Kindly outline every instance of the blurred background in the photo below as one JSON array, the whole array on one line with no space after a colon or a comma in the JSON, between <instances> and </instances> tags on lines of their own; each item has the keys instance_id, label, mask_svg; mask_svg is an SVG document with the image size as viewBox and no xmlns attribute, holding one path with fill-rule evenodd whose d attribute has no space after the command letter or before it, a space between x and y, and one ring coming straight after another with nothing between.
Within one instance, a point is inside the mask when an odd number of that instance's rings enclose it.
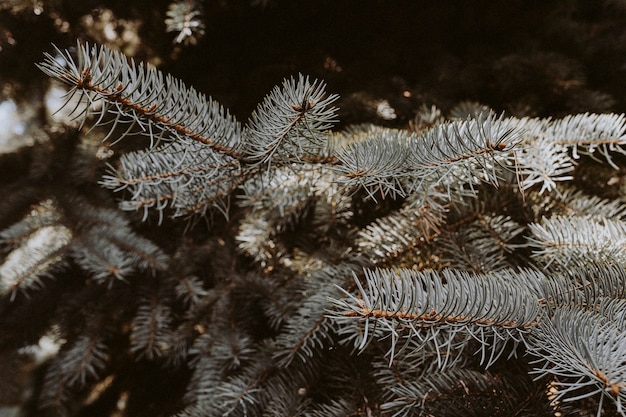
<instances>
[{"instance_id":1,"label":"blurred background","mask_svg":"<svg viewBox=\"0 0 626 417\"><path fill-rule=\"evenodd\" d=\"M244 122L261 99L283 78L301 73L327 81L328 91L340 94L341 124L372 122L400 128L436 109L447 115L461 103L479 103L512 116L559 116L583 112L623 112L626 108L626 0L509 1L503 2L480 0L470 2L434 1L245 0L1 0L0 9L0 141L29 132L27 144L37 140L37 124L46 124L44 99L51 83L34 65L42 60L42 52L54 52L52 44L69 49L79 40L108 45L138 60L149 62L219 101Z\"/></svg>"}]
</instances>

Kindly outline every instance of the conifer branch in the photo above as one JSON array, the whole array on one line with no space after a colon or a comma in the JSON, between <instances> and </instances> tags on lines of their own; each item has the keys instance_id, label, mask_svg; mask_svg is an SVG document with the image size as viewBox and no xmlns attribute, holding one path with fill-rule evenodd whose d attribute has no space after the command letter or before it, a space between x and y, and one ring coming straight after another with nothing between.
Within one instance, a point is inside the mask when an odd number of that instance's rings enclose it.
<instances>
[{"instance_id":1,"label":"conifer branch","mask_svg":"<svg viewBox=\"0 0 626 417\"><path fill-rule=\"evenodd\" d=\"M536 363L541 366L532 371L539 376L552 375L559 377L554 383L558 389L556 400L572 401L600 395L598 414L601 410L603 397L607 397L614 401L620 415L625 415L624 403L626 399L626 331L617 327L605 317L593 312L579 310L575 307L564 307L556 310L552 320L544 320L531 333L528 345L529 352L539 357Z\"/></svg>"},{"instance_id":2,"label":"conifer branch","mask_svg":"<svg viewBox=\"0 0 626 417\"><path fill-rule=\"evenodd\" d=\"M12 249L0 265L0 296L9 295L13 301L18 293L41 288L43 285L42 278L53 277L55 272L66 267L66 263L64 257L73 241L74 235L71 230L64 226L61 222L61 218L56 211L52 201L47 201L33 209L32 213L19 222L0 232L0 244Z\"/></svg>"},{"instance_id":3,"label":"conifer branch","mask_svg":"<svg viewBox=\"0 0 626 417\"><path fill-rule=\"evenodd\" d=\"M65 346L53 364L47 369L42 390L40 395L43 408L54 408L62 411L66 406L70 392L84 387L88 381L96 379L107 364L109 357L108 347L99 336L93 336L82 334L73 341L70 346Z\"/></svg>"},{"instance_id":4,"label":"conifer branch","mask_svg":"<svg viewBox=\"0 0 626 417\"><path fill-rule=\"evenodd\" d=\"M97 118L95 125L111 125L110 130L111 135L119 123L130 123L156 143L168 137L178 140L200 142L219 152L228 154L233 152L240 139L241 131L239 123L219 104L169 75L165 75L154 67L134 63L121 53L104 47L90 46L79 42L76 47L77 55L76 59L68 52L56 48L58 57L46 53L44 61L37 65L44 73L70 86L67 103L76 92L101 108L89 106L79 110L77 117L85 118L94 114ZM107 115L112 115L113 121L107 120ZM130 126L125 133L130 133Z\"/></svg>"},{"instance_id":5,"label":"conifer branch","mask_svg":"<svg viewBox=\"0 0 626 417\"><path fill-rule=\"evenodd\" d=\"M612 153L626 154L626 117L622 114L585 114L567 116L560 120L551 123L543 134L549 140L557 144L564 145L572 148L573 156L577 159L579 153L591 155L598 153L614 168L619 169L613 160Z\"/></svg>"},{"instance_id":6,"label":"conifer branch","mask_svg":"<svg viewBox=\"0 0 626 417\"><path fill-rule=\"evenodd\" d=\"M409 204L407 206L387 216L376 219L376 221L359 231L356 244L360 253L378 264L392 261L411 251L415 251L421 246L435 239L440 233L440 227L443 223L443 212L426 204L418 209Z\"/></svg>"},{"instance_id":7,"label":"conifer branch","mask_svg":"<svg viewBox=\"0 0 626 417\"><path fill-rule=\"evenodd\" d=\"M605 219L620 221L626 220L626 205L618 199L614 200L609 200L593 195L588 194L580 190L576 190L572 188L561 188L559 191L559 200L555 201L556 207L553 213L571 217Z\"/></svg>"},{"instance_id":8,"label":"conifer branch","mask_svg":"<svg viewBox=\"0 0 626 417\"><path fill-rule=\"evenodd\" d=\"M568 154L568 148L562 145L546 140L539 139L533 142L531 146L526 147L520 152L517 155L520 166L520 174L523 179L521 185L522 189L528 189L538 184L541 184L540 194L546 191L551 191L557 188L557 182L571 181L573 178L572 174L574 170L574 162Z\"/></svg>"},{"instance_id":9,"label":"conifer branch","mask_svg":"<svg viewBox=\"0 0 626 417\"><path fill-rule=\"evenodd\" d=\"M552 264L563 266L588 265L593 263L602 264L624 264L624 250L626 243L626 225L620 221L605 219L598 220L586 218L557 216L549 219L544 218L540 224L529 224L533 236L530 243L537 248L534 257L548 266Z\"/></svg>"},{"instance_id":10,"label":"conifer branch","mask_svg":"<svg viewBox=\"0 0 626 417\"><path fill-rule=\"evenodd\" d=\"M486 349L497 349L484 339L490 336L480 328L502 329L507 336L515 340L537 324L540 312L539 304L533 294L523 287L516 285L514 281L495 274L472 275L462 271L444 270L441 275L433 271L415 271L400 269L396 271L376 269L365 271L365 287L356 280L359 291L358 296L345 292L346 299L333 299L337 309L329 314L341 323L354 318L363 322L361 349L375 335L371 329L380 328L392 338L392 346L388 353L393 358L396 343L402 338L401 334L406 331L421 340L433 339L435 333L429 329L442 328L452 330L450 342L460 329L474 335Z\"/></svg>"},{"instance_id":11,"label":"conifer branch","mask_svg":"<svg viewBox=\"0 0 626 417\"><path fill-rule=\"evenodd\" d=\"M43 277L60 278L67 263L84 281L96 283L76 290L65 280L53 323L67 342L48 366L39 403L61 409L77 404L77 390L91 390L113 357L136 358L144 367L165 367L177 376L184 416L364 415L465 414L486 410L479 401L526 412L519 404L535 399L546 400L542 412L576 409L547 403L545 385L556 388L557 401L582 403L578 415L598 398L598 414L607 399L624 415L624 305L626 274L623 264L625 204L578 191L579 168L597 156L604 165L619 167L617 154L624 153L626 122L623 115L576 115L561 120L500 118L479 105L459 105L452 112L453 121L444 123L437 109L422 110L413 132L366 125L350 126L336 134L329 131L337 116L336 95L326 93L324 83L299 74L271 90L243 127L218 104L170 76L107 48L79 44L76 57L57 49L58 56L47 55L39 68L70 86L66 106L78 96L73 114L85 123L105 126L113 143L135 133L151 139L144 150L129 152L114 160L100 185L126 194L120 208L178 216L210 214L214 209L231 218L208 231L194 231L186 238L169 236L176 224L157 237L173 256L139 234L119 213L67 190L100 170L100 161L88 159L90 173L79 160L98 147L79 136L76 154L55 164L71 163L71 178L48 192L50 203L37 203L39 195L17 201L28 214L15 214L0 235L6 252L0 265L0 327L33 306L20 292L44 298ZM194 8L172 10L170 23L186 34L193 32ZM37 193L53 163L35 163L29 193ZM10 342L17 345L34 336L12 331ZM618 172L598 182L616 184L624 179ZM50 307L27 323L46 322ZM530 366L515 354L529 353L537 360ZM542 380L533 383L518 374L530 371ZM102 330L104 317L111 317L115 325ZM509 363L515 364L515 380L507 375ZM120 345L109 343L113 327L115 340L127 338ZM468 398L477 402L467 412ZM112 369L114 385L120 371Z\"/></svg>"},{"instance_id":12,"label":"conifer branch","mask_svg":"<svg viewBox=\"0 0 626 417\"><path fill-rule=\"evenodd\" d=\"M33 289L40 289L43 285L42 278L53 277L55 272L65 267L64 256L72 239L72 232L62 225L55 226L45 226L35 232L18 247L11 252L0 266L0 296L9 294L12 301L18 292L26 292Z\"/></svg>"},{"instance_id":13,"label":"conifer branch","mask_svg":"<svg viewBox=\"0 0 626 417\"><path fill-rule=\"evenodd\" d=\"M420 135L410 134L403 131L386 130L382 131L372 130L360 137L357 141L337 150L337 157L340 163L333 168L342 176L341 180L348 186L364 188L373 199L376 191L380 190L382 196L405 197L411 193L428 195L435 186L442 187L446 192L446 199L451 199L455 194L452 190L462 190L465 186L470 185L469 193L473 194L470 186L480 181L497 184L499 176L498 170L512 166L512 151L517 145L517 134L514 127L492 114L475 119L438 125Z\"/></svg>"},{"instance_id":14,"label":"conifer branch","mask_svg":"<svg viewBox=\"0 0 626 417\"><path fill-rule=\"evenodd\" d=\"M337 293L336 289L326 284L326 289L314 288L307 288L306 293L313 293L301 300L299 309L286 321L283 331L276 341L276 351L274 357L278 366L283 368L288 366L296 359L302 362L307 362L323 347L332 346L333 324L328 318L325 313L328 307L328 299ZM318 273L316 278L320 277Z\"/></svg>"},{"instance_id":15,"label":"conifer branch","mask_svg":"<svg viewBox=\"0 0 626 417\"><path fill-rule=\"evenodd\" d=\"M189 215L195 213L204 214L208 207L214 207L227 214L228 198L232 191L247 178L237 160L226 155L220 154L201 144L183 144L179 142L173 142L164 148L130 153L122 156L119 168L113 170L100 181L104 187L118 191L126 190L132 199L123 203L122 208L129 210L143 210L145 219L149 209L156 208L162 216L165 209L172 207L174 217Z\"/></svg>"},{"instance_id":16,"label":"conifer branch","mask_svg":"<svg viewBox=\"0 0 626 417\"><path fill-rule=\"evenodd\" d=\"M243 133L245 140L243 148L246 155L245 159L251 162L259 164L268 164L272 161L285 162L291 162L298 160L307 155L317 156L325 147L325 133L336 120L337 108L329 106L339 97L335 94L327 95L324 83L317 81L309 81L308 77L299 74L297 81L293 78L284 81L282 87L275 87L272 91L259 105L252 115Z\"/></svg>"},{"instance_id":17,"label":"conifer branch","mask_svg":"<svg viewBox=\"0 0 626 417\"><path fill-rule=\"evenodd\" d=\"M105 366L108 359L108 349L102 340L92 338L82 335L76 341L67 351L60 354L66 358L61 359L58 363L63 365L67 372L71 372L64 380L67 387L80 387L84 386L88 378L95 378L98 374Z\"/></svg>"},{"instance_id":18,"label":"conifer branch","mask_svg":"<svg viewBox=\"0 0 626 417\"><path fill-rule=\"evenodd\" d=\"M201 5L194 0L181 0L172 2L168 7L165 22L167 32L174 32L178 34L172 42L187 45L193 45L197 43L200 38L202 38L205 32L205 25L203 21L203 14Z\"/></svg>"},{"instance_id":19,"label":"conifer branch","mask_svg":"<svg viewBox=\"0 0 626 417\"><path fill-rule=\"evenodd\" d=\"M450 397L456 398L451 394L455 391L463 391L467 397L467 401L479 401L482 396L488 397L495 396L504 403L508 398L503 393L508 387L501 381L497 382L491 374L462 369L453 369L424 376L419 379L401 384L395 384L387 388L389 399L381 405L381 410L393 417L405 416L432 410L445 415L468 415L467 403L449 401ZM447 399L440 402L438 398ZM509 410L513 409L502 405Z\"/></svg>"},{"instance_id":20,"label":"conifer branch","mask_svg":"<svg viewBox=\"0 0 626 417\"><path fill-rule=\"evenodd\" d=\"M131 342L131 352L139 358L144 358L150 360L164 356L168 354L171 348L173 337L172 322L172 312L161 295L154 289L142 288L140 297L138 301L139 305L134 319L132 323L132 330L130 338Z\"/></svg>"},{"instance_id":21,"label":"conifer branch","mask_svg":"<svg viewBox=\"0 0 626 417\"><path fill-rule=\"evenodd\" d=\"M626 328L626 318L625 314L626 310L626 299L619 299L608 296L603 296L596 299L596 303L589 308L590 311L596 311L601 316L606 317L610 321L614 323L618 329L625 330Z\"/></svg>"},{"instance_id":22,"label":"conifer branch","mask_svg":"<svg viewBox=\"0 0 626 417\"><path fill-rule=\"evenodd\" d=\"M525 227L512 220L509 216L491 216L477 213L476 220L464 225L457 230L449 230L438 242L448 256L444 259L460 269L469 270L479 273L513 267L511 254L517 249L527 245L523 243L516 243L516 239L526 231Z\"/></svg>"}]
</instances>

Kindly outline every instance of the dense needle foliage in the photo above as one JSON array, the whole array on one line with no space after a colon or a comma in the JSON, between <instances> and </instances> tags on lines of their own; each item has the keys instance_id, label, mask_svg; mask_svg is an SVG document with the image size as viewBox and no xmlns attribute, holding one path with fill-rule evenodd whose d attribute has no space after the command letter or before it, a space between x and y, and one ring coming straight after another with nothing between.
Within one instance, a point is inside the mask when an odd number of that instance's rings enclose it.
<instances>
[{"instance_id":1,"label":"dense needle foliage","mask_svg":"<svg viewBox=\"0 0 626 417\"><path fill-rule=\"evenodd\" d=\"M79 41L74 48L50 47L36 66L64 92L58 113L66 125L49 129L48 140L1 160L5 167L20 167L1 187L6 198L0 204L0 387L16 415L33 416L489 416L626 415L626 206L623 189L626 148L626 116L598 110L547 118L499 112L477 103L462 102L444 114L437 106L420 106L407 126L394 125L391 103L355 95L340 99L322 79L295 72L270 89L245 121L184 81L109 46ZM210 31L202 1L177 1L168 6L163 24L178 48L194 48ZM353 107L355 101L375 110L380 123L342 124L342 106Z\"/></svg>"}]
</instances>

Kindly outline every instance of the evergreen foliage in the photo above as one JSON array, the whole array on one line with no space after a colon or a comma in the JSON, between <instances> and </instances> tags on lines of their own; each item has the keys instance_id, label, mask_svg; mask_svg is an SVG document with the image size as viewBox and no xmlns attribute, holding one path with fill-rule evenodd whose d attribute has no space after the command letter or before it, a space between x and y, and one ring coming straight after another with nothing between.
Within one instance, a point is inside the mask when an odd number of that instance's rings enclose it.
<instances>
[{"instance_id":1,"label":"evergreen foliage","mask_svg":"<svg viewBox=\"0 0 626 417\"><path fill-rule=\"evenodd\" d=\"M26 178L8 186L13 200L1 205L3 255L0 264L0 331L10 335L2 340L2 350L22 351L47 336L59 349L46 363L34 397L32 415L85 415L94 410L114 410L124 403L124 415L221 416L390 416L521 415L626 415L626 335L624 327L626 211L622 198L609 200L582 188L576 176L584 164L600 164L614 170L623 166L626 142L626 117L615 114L580 114L557 119L507 117L485 109L449 121L437 116L412 131L365 125L330 131L337 119L336 95L327 93L325 83L300 75L275 86L243 125L220 104L149 65L139 64L108 48L78 43L75 54L58 49L38 65L44 73L68 86L66 108L105 139L102 145L82 130L52 142L53 151L72 150L62 166L37 155ZM169 391L169 398L142 399L145 384L152 384L150 392ZM116 152L106 165L96 157L101 146ZM107 190L115 190L121 211L109 206ZM40 299L53 296L56 303L38 307ZM21 322L30 329L14 329Z\"/></svg>"}]
</instances>

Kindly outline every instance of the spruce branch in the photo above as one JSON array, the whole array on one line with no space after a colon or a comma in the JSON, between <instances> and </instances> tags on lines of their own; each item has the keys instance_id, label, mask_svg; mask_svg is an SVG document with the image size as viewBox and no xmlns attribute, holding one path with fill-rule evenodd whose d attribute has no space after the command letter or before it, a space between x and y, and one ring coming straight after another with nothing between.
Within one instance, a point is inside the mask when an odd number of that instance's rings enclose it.
<instances>
[{"instance_id":1,"label":"spruce branch","mask_svg":"<svg viewBox=\"0 0 626 417\"><path fill-rule=\"evenodd\" d=\"M525 270L525 275L534 278L526 280L527 284L537 296L540 304L544 308L544 312L550 316L555 308L570 306L577 306L588 309L593 309L603 298L613 298L620 299L626 297L626 271L623 266L611 264L590 264L583 267L575 266L562 271L551 272L547 274L535 269Z\"/></svg>"},{"instance_id":2,"label":"spruce branch","mask_svg":"<svg viewBox=\"0 0 626 417\"><path fill-rule=\"evenodd\" d=\"M335 267L328 271L322 270L313 275L316 284L308 286L303 292L308 295L301 300L298 310L287 319L280 335L276 340L276 351L273 356L278 366L283 368L288 366L296 359L304 363L311 360L319 351L332 346L333 322L329 320L325 313L329 306L328 299L337 295L337 289L327 283L328 277L324 280L321 276L329 274L341 276L347 272Z\"/></svg>"},{"instance_id":3,"label":"spruce branch","mask_svg":"<svg viewBox=\"0 0 626 417\"><path fill-rule=\"evenodd\" d=\"M167 9L165 23L167 32L174 32L178 34L172 42L187 45L195 45L201 37L205 34L205 25L202 19L203 15L202 7L194 0L181 0L170 3Z\"/></svg>"},{"instance_id":4,"label":"spruce branch","mask_svg":"<svg viewBox=\"0 0 626 417\"><path fill-rule=\"evenodd\" d=\"M0 295L10 294L12 300L18 292L41 288L43 278L56 276L59 270L64 268L70 258L88 273L93 281L110 285L116 280L123 280L138 271L148 271L153 272L167 268L169 259L156 245L132 231L127 220L120 216L119 212L106 208L93 206L84 199L74 196L71 205L62 208L56 199L50 199L37 206L20 221L0 233L1 243L11 250L0 266ZM80 226L76 226L77 220Z\"/></svg>"},{"instance_id":5,"label":"spruce branch","mask_svg":"<svg viewBox=\"0 0 626 417\"><path fill-rule=\"evenodd\" d=\"M315 403L302 415L305 417L318 417L341 416L352 415L356 411L356 407L347 400L343 399L335 400L328 403Z\"/></svg>"},{"instance_id":6,"label":"spruce branch","mask_svg":"<svg viewBox=\"0 0 626 417\"><path fill-rule=\"evenodd\" d=\"M622 114L584 114L567 116L548 125L543 135L549 140L557 144L564 145L572 148L573 157L577 159L579 154L593 155L600 154L607 163L615 169L619 168L613 159L613 153L626 154L626 117Z\"/></svg>"},{"instance_id":7,"label":"spruce branch","mask_svg":"<svg viewBox=\"0 0 626 417\"><path fill-rule=\"evenodd\" d=\"M257 357L259 358L246 368L244 373L227 379L214 388L211 399L204 407L208 410L198 416L203 415L231 417L239 416L244 417L250 415L257 415L262 408L269 399L263 389L263 385L265 384L272 373L272 367L266 358Z\"/></svg>"},{"instance_id":8,"label":"spruce branch","mask_svg":"<svg viewBox=\"0 0 626 417\"><path fill-rule=\"evenodd\" d=\"M119 168L114 168L102 181L103 186L116 190L128 189L131 201L122 203L123 209L134 210L156 208L162 217L164 208L174 208L174 217L192 214L204 215L210 206L228 215L228 198L232 191L256 173L254 165L287 164L307 158L318 159L327 147L327 131L336 117L336 108L331 106L338 96L326 94L324 83L301 76L285 80L282 87L275 88L255 110L242 134L239 123L218 104L174 78L148 66L128 61L124 55L104 47L91 47L78 43L76 60L67 52L57 51L61 58L56 58L49 54L39 66L45 73L71 86L66 105L76 93L93 105L77 108L78 117L97 116L94 125L111 125L108 136L117 135L116 141L133 132L150 137L150 149L123 155ZM118 132L118 124L129 123L125 132ZM158 145L165 140L167 145Z\"/></svg>"},{"instance_id":9,"label":"spruce branch","mask_svg":"<svg viewBox=\"0 0 626 417\"><path fill-rule=\"evenodd\" d=\"M618 221L622 221L626 220L626 204L619 199L612 200L599 197L573 187L559 187L554 199L547 200L551 203L550 207L542 208L547 218L556 215L577 218L594 218L599 221L606 219Z\"/></svg>"},{"instance_id":10,"label":"spruce branch","mask_svg":"<svg viewBox=\"0 0 626 417\"><path fill-rule=\"evenodd\" d=\"M339 97L334 94L328 95L325 91L325 84L317 80L311 81L306 77L300 74L297 79L291 78L284 81L282 87L277 86L264 99L253 113L243 133L244 140L243 149L246 160L258 164L268 164L274 161L285 163L305 158L318 156L325 148L326 132L336 120L337 108L330 106Z\"/></svg>"},{"instance_id":11,"label":"spruce branch","mask_svg":"<svg viewBox=\"0 0 626 417\"><path fill-rule=\"evenodd\" d=\"M595 305L590 306L589 310L595 311L600 315L607 318L610 321L615 324L616 327L621 330L626 330L626 299L618 299L607 296L605 297L597 297Z\"/></svg>"},{"instance_id":12,"label":"spruce branch","mask_svg":"<svg viewBox=\"0 0 626 417\"><path fill-rule=\"evenodd\" d=\"M527 189L537 184L541 184L540 193L556 189L556 182L570 181L576 164L581 155L590 155L595 158L599 154L612 168L619 168L614 161L614 154L619 153L624 154L626 142L626 119L624 115L610 114L586 114L571 115L559 120L541 119L521 119L516 121L522 131L522 137L524 145L522 151L517 154L517 160L523 180L521 184L523 189Z\"/></svg>"},{"instance_id":13,"label":"spruce branch","mask_svg":"<svg viewBox=\"0 0 626 417\"><path fill-rule=\"evenodd\" d=\"M404 332L423 341L436 338L436 329L442 328L451 332L446 344L450 350L454 339L462 331L481 341L483 362L492 363L501 353L502 345L492 345L488 338L517 341L536 324L540 313L540 307L535 296L518 282L511 279L515 274L508 275L492 274L473 275L463 271L445 270L440 274L434 271L388 270L365 270L365 287L354 277L359 290L357 296L344 291L346 299L332 299L336 309L328 313L341 324L351 320L362 321L361 350L372 337L377 337L382 333L391 338L391 347L388 353L392 360L395 353L397 342L401 340Z\"/></svg>"},{"instance_id":14,"label":"spruce branch","mask_svg":"<svg viewBox=\"0 0 626 417\"><path fill-rule=\"evenodd\" d=\"M563 267L594 264L624 264L624 248L626 244L626 224L620 221L605 219L599 219L575 217L556 216L550 219L545 218L539 223L529 225L533 236L530 240L532 246L536 247L534 258L548 266L555 264Z\"/></svg>"},{"instance_id":15,"label":"spruce branch","mask_svg":"<svg viewBox=\"0 0 626 417\"><path fill-rule=\"evenodd\" d=\"M86 383L99 377L109 360L109 349L100 336L83 334L71 342L65 345L46 372L42 389L40 394L41 408L53 408L62 411L67 405L71 392L85 387Z\"/></svg>"},{"instance_id":16,"label":"spruce branch","mask_svg":"<svg viewBox=\"0 0 626 417\"><path fill-rule=\"evenodd\" d=\"M224 154L218 153L203 144L174 142L164 147L125 154L120 160L119 167L111 169L110 173L104 176L101 185L116 191L126 190L131 199L123 202L120 207L125 210L143 210L145 219L151 209L156 209L162 215L166 208L173 209L172 217L187 216L194 214L204 215L209 207L215 207L227 217L229 202L229 197L233 190L248 177L243 173L238 160Z\"/></svg>"},{"instance_id":17,"label":"spruce branch","mask_svg":"<svg viewBox=\"0 0 626 417\"><path fill-rule=\"evenodd\" d=\"M28 216L23 220L4 230L0 234L0 243L12 249L0 265L0 296L9 295L10 299L14 300L18 292L27 292L44 287L42 279L49 277L54 277L56 272L66 267L66 261L64 256L70 247L74 237L72 231L62 224L59 217L48 204L44 204L33 210L33 215Z\"/></svg>"},{"instance_id":18,"label":"spruce branch","mask_svg":"<svg viewBox=\"0 0 626 417\"><path fill-rule=\"evenodd\" d=\"M333 167L341 177L340 180L349 187L362 187L373 199L379 190L384 198L388 195L394 198L407 196L412 193L419 195L428 195L436 187L443 188L447 200L454 198L461 191L474 195L473 186L482 181L497 185L500 175L499 171L512 166L512 151L517 145L517 130L500 117L490 114L478 118L438 125L427 131L418 135L398 130L379 130L373 129L358 137L357 141L340 148L336 152L339 163ZM463 190L468 185L470 190Z\"/></svg>"},{"instance_id":19,"label":"spruce branch","mask_svg":"<svg viewBox=\"0 0 626 417\"><path fill-rule=\"evenodd\" d=\"M499 215L493 216L476 213L476 220L464 225L456 230L450 230L438 240L438 244L443 248L446 255L444 259L460 269L471 270L475 272L486 272L513 267L511 253L527 244L515 242L517 238L526 232L526 228L513 220L508 216Z\"/></svg>"},{"instance_id":20,"label":"spruce branch","mask_svg":"<svg viewBox=\"0 0 626 417\"><path fill-rule=\"evenodd\" d=\"M120 208L175 216L205 215L214 209L232 217L214 230L175 240L174 264L157 245L140 236L121 215L58 187L49 209L42 204L0 234L7 252L0 267L0 311L17 318L29 299L15 295L41 286L44 276L59 277L67 262L97 284L64 295L55 318L67 343L49 367L40 402L62 407L101 375L113 355L133 357L149 368L165 365L187 383L180 416L350 415L376 413L396 416L439 411L443 416L482 411L480 400L510 409L538 392L542 399L546 382L557 389L557 399L569 402L610 399L623 416L624 297L626 277L623 266L624 205L575 191L563 183L571 182L590 155L615 168L618 153L624 153L625 116L584 114L559 120L500 118L478 105L459 105L452 114L470 116L444 124L436 108L423 109L413 132L360 124L333 135L329 131L336 118L335 95L326 93L324 83L301 75L286 80L270 92L243 127L218 104L173 78L106 48L78 44L77 57L57 49L58 56L47 55L39 68L70 86L66 106L79 97L74 114L84 122L108 127L107 138L115 141L136 133L151 140L146 149L123 154L100 182L105 188L126 192ZM505 359L521 366L516 372L531 369L517 353L531 353L536 359L534 373L542 379L531 387L506 378ZM98 329L109 312L129 342L122 348L109 343L109 329ZM105 300L77 319L72 314L98 294ZM180 34L193 31L194 8L188 9ZM68 183L79 183L87 168L75 168ZM136 305L130 312L120 313L126 303ZM472 411L466 411L467 398L475 400ZM525 255L528 247L537 249L532 259Z\"/></svg>"},{"instance_id":21,"label":"spruce branch","mask_svg":"<svg viewBox=\"0 0 626 417\"><path fill-rule=\"evenodd\" d=\"M358 141L353 143L342 149L337 149L337 158L341 163L334 168L347 187L362 187L375 201L375 195L379 190L383 198L388 196L392 198L403 197L407 195L406 184L409 174L406 160L408 153L407 145L409 134L403 131L387 129L383 130L375 130L369 135L360 137Z\"/></svg>"},{"instance_id":22,"label":"spruce branch","mask_svg":"<svg viewBox=\"0 0 626 417\"><path fill-rule=\"evenodd\" d=\"M116 129L118 124L129 123L128 127L117 141L137 127L141 134L149 137L153 145L163 139L172 139L188 142L200 142L221 153L232 153L240 139L241 131L239 123L218 103L182 83L170 75L165 75L154 67L134 62L121 53L102 46L91 46L78 42L76 49L76 59L68 52L55 47L57 56L46 53L44 61L37 65L45 74L70 86L66 106L76 93L87 99L93 105L78 109L77 117L87 118L93 115L97 119L94 125L110 125L110 137ZM114 120L108 120L108 116L112 116Z\"/></svg>"},{"instance_id":23,"label":"spruce branch","mask_svg":"<svg viewBox=\"0 0 626 417\"><path fill-rule=\"evenodd\" d=\"M121 216L119 212L108 208L96 207L85 201L78 199L74 202L75 207L69 215L79 217L81 225L71 248L71 256L86 270L91 272L94 280L102 282L110 281L111 277L123 280L137 271L145 271L153 273L166 269L169 263L169 257L157 246L146 238L140 236L133 231L127 219Z\"/></svg>"},{"instance_id":24,"label":"spruce branch","mask_svg":"<svg viewBox=\"0 0 626 417\"><path fill-rule=\"evenodd\" d=\"M389 398L380 406L382 411L393 417L407 416L430 411L436 412L440 415L451 416L466 416L479 415L472 412L472 408L467 407L468 402L480 402L486 398L495 397L504 402L509 403L509 407L502 407L510 411L513 402L511 396L513 389L507 381L498 380L488 372L482 373L474 370L458 369L451 369L441 372L424 375L419 379L399 384L394 384L386 389ZM459 402L454 400L459 397L453 395L454 391L466 393L465 398ZM438 402L439 398L446 399Z\"/></svg>"},{"instance_id":25,"label":"spruce branch","mask_svg":"<svg viewBox=\"0 0 626 417\"><path fill-rule=\"evenodd\" d=\"M201 281L197 276L186 276L178 280L174 290L176 299L180 300L187 305L194 306L201 302L202 299L208 295L208 292L205 290Z\"/></svg>"},{"instance_id":26,"label":"spruce branch","mask_svg":"<svg viewBox=\"0 0 626 417\"><path fill-rule=\"evenodd\" d=\"M379 218L374 222L359 231L356 243L359 253L367 257L375 264L379 264L395 260L409 252L415 252L420 247L435 239L441 233L440 228L443 224L443 210L426 205L418 208L409 203L403 208L384 217Z\"/></svg>"},{"instance_id":27,"label":"spruce branch","mask_svg":"<svg viewBox=\"0 0 626 417\"><path fill-rule=\"evenodd\" d=\"M294 229L308 213L313 200L316 186L316 181L319 177L318 170L313 167L309 167L303 171L295 173L287 169L274 168L266 172L264 176L253 178L241 186L243 193L238 200L238 206L252 208L256 214L250 217L262 217L267 224L267 238L271 239L275 235ZM256 252L254 247L263 245L263 240L251 240L240 235L237 239L248 248L247 252L251 253ZM246 225L247 221L243 221L242 230Z\"/></svg>"},{"instance_id":28,"label":"spruce branch","mask_svg":"<svg viewBox=\"0 0 626 417\"><path fill-rule=\"evenodd\" d=\"M444 184L448 181L463 179L471 183L476 181L473 177L477 177L483 181L497 186L499 176L498 168L510 169L512 156L510 152L518 146L519 133L515 126L511 126L503 116L497 117L494 113L481 114L476 118L463 121L439 125L428 131L412 142L411 157L412 155L411 168L424 168L431 178ZM416 178L419 185L421 179Z\"/></svg>"},{"instance_id":29,"label":"spruce branch","mask_svg":"<svg viewBox=\"0 0 626 417\"><path fill-rule=\"evenodd\" d=\"M86 383L88 378L94 378L98 376L98 372L103 370L108 360L108 348L102 339L80 335L72 345L60 353L61 357L54 362L63 369L57 370L51 369L50 372L62 372L68 376L62 379L67 387L83 387Z\"/></svg>"},{"instance_id":30,"label":"spruce branch","mask_svg":"<svg viewBox=\"0 0 626 417\"><path fill-rule=\"evenodd\" d=\"M587 306L589 309L600 300L607 297L614 299L622 299L626 298L626 268L621 264L609 264L600 263L588 265L582 268L570 268L564 274L581 294L583 295L584 299L573 303L568 304L572 305Z\"/></svg>"},{"instance_id":31,"label":"spruce branch","mask_svg":"<svg viewBox=\"0 0 626 417\"><path fill-rule=\"evenodd\" d=\"M594 312L580 310L574 306L558 308L551 320L544 320L532 330L528 342L528 351L539 358L536 362L537 368L532 372L540 378L549 374L555 377L554 383L557 388L557 400L576 401L599 395L598 416L600 415L604 398L608 398L614 402L620 415L626 415L623 403L626 399L626 332L604 317Z\"/></svg>"},{"instance_id":32,"label":"spruce branch","mask_svg":"<svg viewBox=\"0 0 626 417\"><path fill-rule=\"evenodd\" d=\"M140 296L138 302L138 308L135 316L132 322L132 329L130 337L131 344L130 351L139 358L144 358L151 360L161 357L166 356L169 352L173 343L172 313L167 303L167 298L156 289L152 288L140 288Z\"/></svg>"},{"instance_id":33,"label":"spruce branch","mask_svg":"<svg viewBox=\"0 0 626 417\"><path fill-rule=\"evenodd\" d=\"M84 237L81 241L80 249L75 250L73 258L82 268L91 272L92 279L97 282L107 282L112 283L111 279L118 280L123 280L131 274L135 269L132 261L125 251L118 247L109 244L106 240L100 239L93 239L89 237Z\"/></svg>"},{"instance_id":34,"label":"spruce branch","mask_svg":"<svg viewBox=\"0 0 626 417\"><path fill-rule=\"evenodd\" d=\"M557 182L571 181L573 178L572 174L574 170L574 162L570 156L568 148L563 145L544 139L537 139L529 146L525 147L522 151L517 154L522 180L521 187L525 190L539 184L541 185L540 194L546 191L551 191L557 189Z\"/></svg>"}]
</instances>

